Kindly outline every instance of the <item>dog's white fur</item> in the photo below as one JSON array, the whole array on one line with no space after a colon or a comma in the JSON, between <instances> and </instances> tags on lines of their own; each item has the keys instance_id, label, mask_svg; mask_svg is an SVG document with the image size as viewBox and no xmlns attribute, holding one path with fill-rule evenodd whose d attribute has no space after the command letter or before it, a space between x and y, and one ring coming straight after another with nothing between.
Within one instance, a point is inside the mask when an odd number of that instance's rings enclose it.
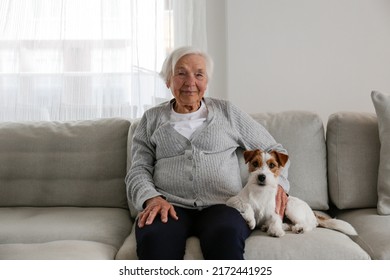
<instances>
[{"instance_id":1,"label":"dog's white fur","mask_svg":"<svg viewBox=\"0 0 390 280\"><path fill-rule=\"evenodd\" d=\"M291 224L283 223L282 219L276 212L276 198L278 186L278 180L280 171L289 157L273 151L272 153L266 153L259 150L243 152L247 164L248 162L250 174L247 183L238 195L234 196L228 200L226 204L231 207L236 208L247 222L251 229L258 227L267 232L270 236L279 237L283 236L286 230L290 230L296 233L302 233L310 231L319 226L340 231L349 235L357 235L355 229L348 223L341 220L333 219L325 213L319 212L313 212L309 205L301 199L292 196L288 196L285 215L291 222Z\"/></svg>"}]
</instances>

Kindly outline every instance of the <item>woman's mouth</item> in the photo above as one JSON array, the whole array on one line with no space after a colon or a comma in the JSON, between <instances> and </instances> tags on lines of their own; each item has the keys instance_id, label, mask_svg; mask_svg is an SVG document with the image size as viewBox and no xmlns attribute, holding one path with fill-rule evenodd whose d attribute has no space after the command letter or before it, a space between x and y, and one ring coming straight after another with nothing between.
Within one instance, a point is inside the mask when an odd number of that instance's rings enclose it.
<instances>
[{"instance_id":1,"label":"woman's mouth","mask_svg":"<svg viewBox=\"0 0 390 280\"><path fill-rule=\"evenodd\" d=\"M181 94L188 95L194 95L198 92L194 91L186 90L182 90L181 93Z\"/></svg>"}]
</instances>

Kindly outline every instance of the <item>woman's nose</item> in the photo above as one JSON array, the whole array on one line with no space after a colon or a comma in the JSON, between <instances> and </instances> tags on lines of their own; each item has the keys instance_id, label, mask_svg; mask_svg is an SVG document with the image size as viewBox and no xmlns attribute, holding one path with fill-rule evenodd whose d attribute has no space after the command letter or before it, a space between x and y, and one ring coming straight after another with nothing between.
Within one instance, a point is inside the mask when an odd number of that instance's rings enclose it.
<instances>
[{"instance_id":1,"label":"woman's nose","mask_svg":"<svg viewBox=\"0 0 390 280\"><path fill-rule=\"evenodd\" d=\"M194 75L188 75L185 80L185 84L188 85L195 85L195 80L196 80Z\"/></svg>"}]
</instances>

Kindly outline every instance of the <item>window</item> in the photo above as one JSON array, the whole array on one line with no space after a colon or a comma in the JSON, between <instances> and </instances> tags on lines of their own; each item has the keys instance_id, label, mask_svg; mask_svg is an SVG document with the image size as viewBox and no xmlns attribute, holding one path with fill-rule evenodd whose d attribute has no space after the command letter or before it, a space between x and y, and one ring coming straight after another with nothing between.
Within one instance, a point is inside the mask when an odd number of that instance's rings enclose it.
<instances>
[{"instance_id":1,"label":"window","mask_svg":"<svg viewBox=\"0 0 390 280\"><path fill-rule=\"evenodd\" d=\"M37 120L69 120L114 117L136 118L141 116L146 109L160 102L171 98L171 94L158 76L163 60L173 47L185 44L195 44L191 36L183 41L183 34L191 34L195 21L202 21L200 16L188 23L188 15L196 7L202 9L203 1L160 0L15 0L0 2L0 121ZM199 34L204 38L206 34L203 29ZM185 28L180 30L174 26L180 26Z\"/></svg>"}]
</instances>

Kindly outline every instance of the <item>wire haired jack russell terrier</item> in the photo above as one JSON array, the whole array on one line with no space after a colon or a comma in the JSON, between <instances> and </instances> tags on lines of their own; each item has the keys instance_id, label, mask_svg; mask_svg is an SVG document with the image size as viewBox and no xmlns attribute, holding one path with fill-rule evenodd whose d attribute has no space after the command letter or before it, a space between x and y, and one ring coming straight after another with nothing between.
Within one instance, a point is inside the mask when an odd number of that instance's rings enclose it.
<instances>
[{"instance_id":1,"label":"wire haired jack russell terrier","mask_svg":"<svg viewBox=\"0 0 390 280\"><path fill-rule=\"evenodd\" d=\"M238 210L246 221L251 229L258 227L267 232L269 236L279 237L283 236L286 230L290 230L295 233L302 233L310 231L316 227L323 227L339 231L349 235L357 235L355 229L348 223L344 221L335 219L322 212L313 211L307 203L296 197L288 196L285 212L285 217L292 223L283 223L282 219L276 211L276 197L278 186L278 180L280 172L288 160L288 156L284 154L273 151L267 153L257 149L244 151L244 158L250 173L247 183L239 193L228 200L226 204Z\"/></svg>"}]
</instances>

